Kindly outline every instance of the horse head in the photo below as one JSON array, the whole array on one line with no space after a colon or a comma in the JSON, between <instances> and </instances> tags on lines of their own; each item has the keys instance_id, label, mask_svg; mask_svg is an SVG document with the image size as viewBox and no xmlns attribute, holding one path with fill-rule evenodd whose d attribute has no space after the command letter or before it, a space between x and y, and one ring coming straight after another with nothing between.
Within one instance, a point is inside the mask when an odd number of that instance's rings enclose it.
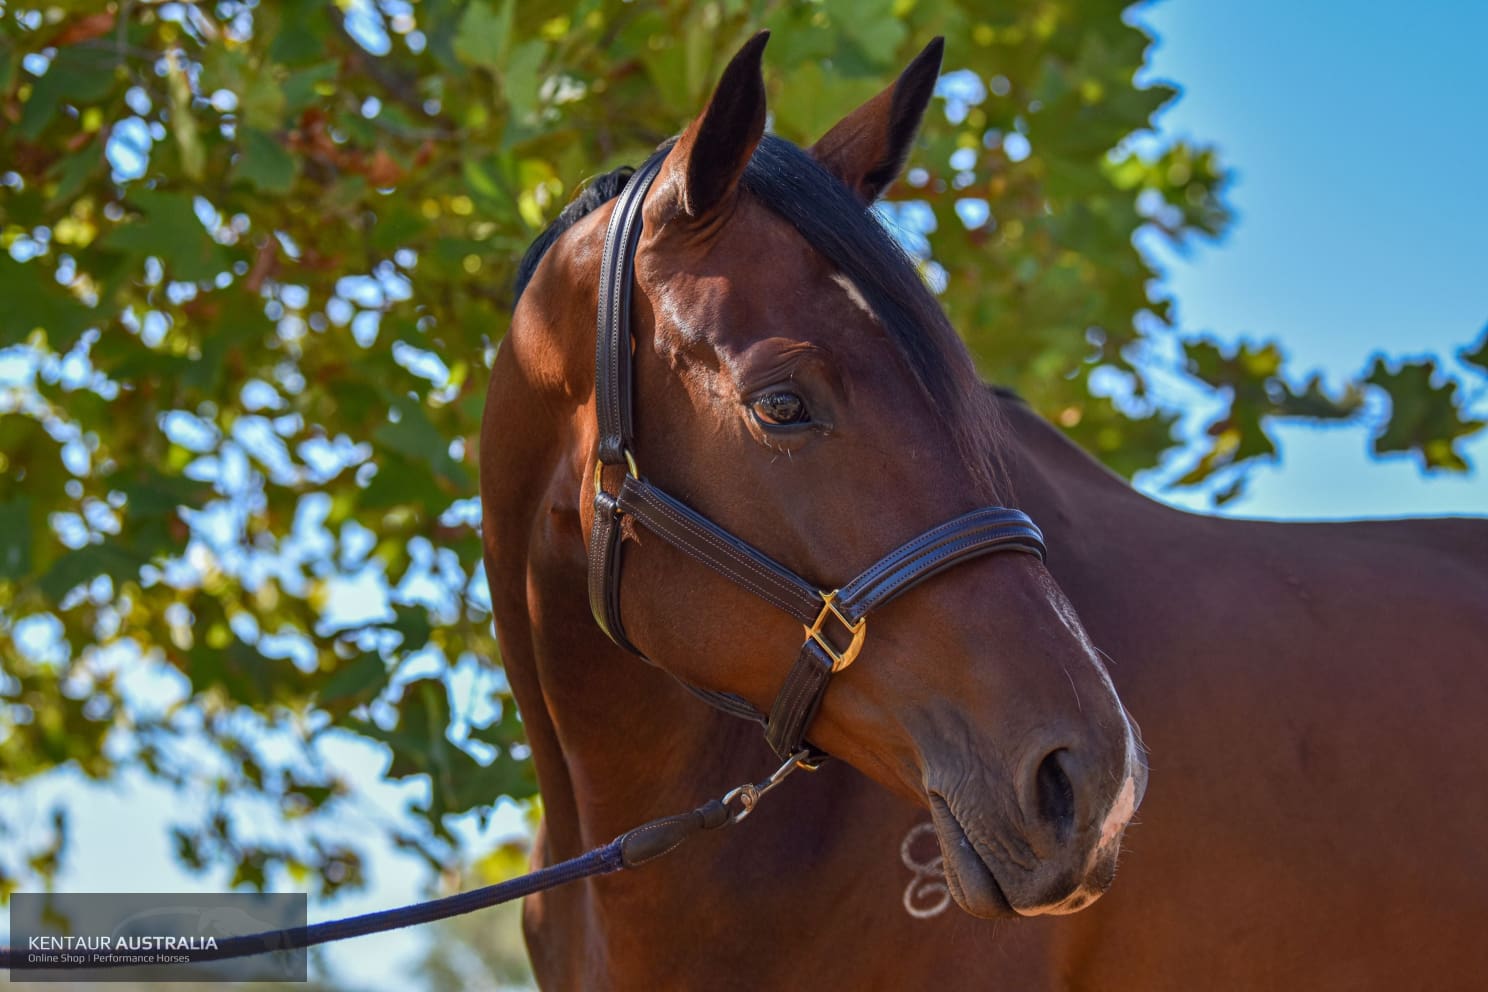
<instances>
[{"instance_id":1,"label":"horse head","mask_svg":"<svg viewBox=\"0 0 1488 992\"><path fill-rule=\"evenodd\" d=\"M903 168L938 75L942 44L934 41L889 88L850 114L807 150L767 134L762 33L735 55L702 114L670 145L642 205L629 314L633 368L634 458L647 479L823 590L838 589L908 538L960 514L1001 501L996 406L933 295L869 208ZM811 742L932 813L952 893L963 908L979 916L1071 912L1093 901L1110 883L1123 831L1141 797L1147 777L1132 727L1098 655L1069 603L1037 554L980 557L927 579L875 612L859 659L835 676L808 729ZM679 680L768 710L803 639L800 622L621 516L625 552L618 604L628 642ZM528 385L537 410L558 422L563 452L553 498L578 507L576 532L553 531L568 561L582 562L595 525L596 449L595 307L608 208L578 219L542 248L529 270L501 362Z\"/></svg>"}]
</instances>

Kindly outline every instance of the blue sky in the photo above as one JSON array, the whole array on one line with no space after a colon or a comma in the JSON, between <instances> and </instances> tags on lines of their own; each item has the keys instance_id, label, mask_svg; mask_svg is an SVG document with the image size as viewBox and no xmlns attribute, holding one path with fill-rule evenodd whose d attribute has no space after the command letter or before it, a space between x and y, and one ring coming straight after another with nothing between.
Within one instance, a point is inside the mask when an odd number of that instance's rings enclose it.
<instances>
[{"instance_id":1,"label":"blue sky","mask_svg":"<svg viewBox=\"0 0 1488 992\"><path fill-rule=\"evenodd\" d=\"M1244 5L1174 1L1141 10L1138 18L1160 36L1149 75L1180 84L1185 94L1160 120L1163 132L1217 143L1239 175L1232 196L1240 220L1223 243L1199 246L1185 257L1161 254L1165 290L1177 298L1181 327L1223 337L1280 337L1300 371L1320 369L1335 381L1362 370L1378 349L1395 354L1444 353L1478 336L1488 319L1488 200L1481 185L1488 154L1488 85L1480 47L1488 36L1488 4L1438 0L1407 6L1366 1L1344 5L1261 0ZM1278 431L1282 462L1257 470L1247 495L1226 508L1228 513L1289 519L1488 511L1488 476L1481 467L1468 476L1423 475L1410 457L1370 460L1366 425L1319 428L1298 425ZM59 776L25 796L41 824L50 796L70 796L76 815L73 859L61 885L75 890L212 889L222 878L196 879L174 866L163 826L168 812L191 800L135 782L111 789L83 786L72 776ZM367 892L312 911L313 919L395 905L418 896L425 877L416 863L383 845L373 852ZM408 933L353 942L332 952L336 968L373 988L414 988L397 966L418 948L419 936ZM332 760L366 786L368 805L390 811L409 799L409 786L375 785L387 760L376 748L343 742L329 744ZM1465 448L1477 466L1488 465L1488 436L1479 436ZM1180 505L1206 507L1204 494L1158 494ZM1478 410L1488 412L1488 379L1466 379L1478 393ZM1152 492L1170 472L1157 471L1140 480ZM484 838L514 826L510 813Z\"/></svg>"},{"instance_id":2,"label":"blue sky","mask_svg":"<svg viewBox=\"0 0 1488 992\"><path fill-rule=\"evenodd\" d=\"M1481 184L1488 159L1488 91L1481 46L1488 35L1488 4L1435 0L1407 6L1366 0L1345 5L1261 0L1246 4L1164 2L1142 10L1137 18L1158 34L1149 76L1178 83L1184 94L1160 119L1162 132L1216 143L1238 175L1231 198L1240 219L1225 242L1198 247L1186 257L1160 256L1183 329L1212 332L1225 339L1275 337L1284 342L1298 372L1319 369L1335 381L1364 369L1377 350L1399 355L1446 354L1477 336L1488 322L1488 201ZM1336 517L1488 511L1488 479L1480 466L1470 477L1421 474L1410 457L1370 460L1365 426L1290 426L1278 431L1283 462L1257 471L1248 494L1224 512L1275 517ZM1488 409L1488 379L1466 377L1480 413ZM1481 434L1465 447L1477 466L1488 464L1488 436ZM1165 494L1177 503L1202 507L1204 500Z\"/></svg>"}]
</instances>

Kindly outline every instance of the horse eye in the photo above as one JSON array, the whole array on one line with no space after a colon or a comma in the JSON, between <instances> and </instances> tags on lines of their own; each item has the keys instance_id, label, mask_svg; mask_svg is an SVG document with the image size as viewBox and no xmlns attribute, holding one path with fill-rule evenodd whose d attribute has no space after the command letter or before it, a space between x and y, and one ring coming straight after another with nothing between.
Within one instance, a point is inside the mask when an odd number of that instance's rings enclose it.
<instances>
[{"instance_id":1,"label":"horse eye","mask_svg":"<svg viewBox=\"0 0 1488 992\"><path fill-rule=\"evenodd\" d=\"M804 400L796 394L784 391L776 391L757 398L751 402L751 409L758 420L768 426L802 424L810 419Z\"/></svg>"}]
</instances>

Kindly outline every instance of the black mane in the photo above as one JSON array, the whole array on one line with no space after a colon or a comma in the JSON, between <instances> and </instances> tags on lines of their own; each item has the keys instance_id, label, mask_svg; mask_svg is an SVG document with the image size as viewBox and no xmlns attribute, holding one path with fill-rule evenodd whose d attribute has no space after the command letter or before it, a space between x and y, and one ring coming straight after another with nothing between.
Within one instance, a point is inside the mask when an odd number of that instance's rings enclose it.
<instances>
[{"instance_id":1,"label":"black mane","mask_svg":"<svg viewBox=\"0 0 1488 992\"><path fill-rule=\"evenodd\" d=\"M557 239L578 221L610 200L618 196L635 170L630 166L622 166L614 170L596 177L583 188L548 227L537 236L525 253L519 264L515 279L513 301L514 308L547 251Z\"/></svg>"},{"instance_id":2,"label":"black mane","mask_svg":"<svg viewBox=\"0 0 1488 992\"><path fill-rule=\"evenodd\" d=\"M991 487L995 411L966 350L907 253L856 195L796 145L772 135L764 136L744 172L740 185L797 230L809 245L852 281L869 305L933 404L950 416L963 455L983 483ZM620 193L633 170L625 166L597 178L587 185L528 249L519 266L516 284L517 300L549 247L580 219Z\"/></svg>"}]
</instances>

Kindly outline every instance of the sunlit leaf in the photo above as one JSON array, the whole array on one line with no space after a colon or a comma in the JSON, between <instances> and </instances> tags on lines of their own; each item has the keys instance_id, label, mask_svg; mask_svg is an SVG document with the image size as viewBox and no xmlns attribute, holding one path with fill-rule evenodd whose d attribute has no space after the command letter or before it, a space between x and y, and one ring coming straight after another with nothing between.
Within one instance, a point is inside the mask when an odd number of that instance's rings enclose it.
<instances>
[{"instance_id":1,"label":"sunlit leaf","mask_svg":"<svg viewBox=\"0 0 1488 992\"><path fill-rule=\"evenodd\" d=\"M1458 448L1458 441L1479 432L1488 422L1462 414L1458 383L1443 378L1435 361L1410 361L1393 364L1377 358L1364 381L1385 391L1392 401L1389 417L1376 433L1373 443L1375 453L1413 452L1426 468L1465 471L1468 467Z\"/></svg>"},{"instance_id":2,"label":"sunlit leaf","mask_svg":"<svg viewBox=\"0 0 1488 992\"><path fill-rule=\"evenodd\" d=\"M466 8L460 20L454 47L455 53L461 60L474 65L498 70L504 63L511 38L515 0L474 0Z\"/></svg>"}]
</instances>

